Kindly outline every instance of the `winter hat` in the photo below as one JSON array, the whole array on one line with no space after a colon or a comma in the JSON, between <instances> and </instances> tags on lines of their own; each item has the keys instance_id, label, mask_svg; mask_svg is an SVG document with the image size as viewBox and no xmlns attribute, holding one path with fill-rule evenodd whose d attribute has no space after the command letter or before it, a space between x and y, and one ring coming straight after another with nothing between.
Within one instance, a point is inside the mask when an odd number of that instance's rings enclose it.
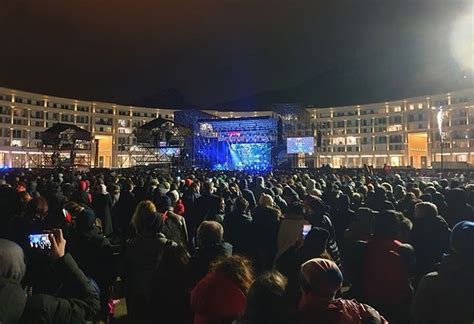
<instances>
[{"instance_id":1,"label":"winter hat","mask_svg":"<svg viewBox=\"0 0 474 324\"><path fill-rule=\"evenodd\" d=\"M167 195L171 198L172 202L172 203L176 203L179 199L179 194L177 190L173 190L169 191Z\"/></svg>"},{"instance_id":2,"label":"winter hat","mask_svg":"<svg viewBox=\"0 0 474 324\"><path fill-rule=\"evenodd\" d=\"M452 231L451 236L451 249L456 253L462 256L472 258L474 257L474 222L470 221L463 221L455 225Z\"/></svg>"},{"instance_id":3,"label":"winter hat","mask_svg":"<svg viewBox=\"0 0 474 324\"><path fill-rule=\"evenodd\" d=\"M300 278L303 290L308 293L321 296L332 296L341 288L343 280L342 274L336 263L330 260L319 258L314 258L304 263L301 267L300 274Z\"/></svg>"},{"instance_id":4,"label":"winter hat","mask_svg":"<svg viewBox=\"0 0 474 324\"><path fill-rule=\"evenodd\" d=\"M77 217L76 222L79 230L82 232L90 230L93 226L96 218L94 211L88 208L85 208Z\"/></svg>"}]
</instances>

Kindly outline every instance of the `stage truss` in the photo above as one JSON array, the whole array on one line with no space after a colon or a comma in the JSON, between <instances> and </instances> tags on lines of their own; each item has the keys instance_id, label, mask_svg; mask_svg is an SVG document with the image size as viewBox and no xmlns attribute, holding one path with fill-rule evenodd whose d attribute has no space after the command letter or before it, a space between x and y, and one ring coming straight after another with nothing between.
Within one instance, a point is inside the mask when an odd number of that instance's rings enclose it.
<instances>
[{"instance_id":1,"label":"stage truss","mask_svg":"<svg viewBox=\"0 0 474 324\"><path fill-rule=\"evenodd\" d=\"M122 159L121 167L124 167L127 161L129 166L143 166L164 165L169 167L173 166L180 167L186 164L185 158L191 151L187 144L186 138L191 137L192 131L188 128L180 125L170 120L159 117L142 126L135 128L127 140L128 145L123 145L122 151L128 151L128 161Z\"/></svg>"}]
</instances>

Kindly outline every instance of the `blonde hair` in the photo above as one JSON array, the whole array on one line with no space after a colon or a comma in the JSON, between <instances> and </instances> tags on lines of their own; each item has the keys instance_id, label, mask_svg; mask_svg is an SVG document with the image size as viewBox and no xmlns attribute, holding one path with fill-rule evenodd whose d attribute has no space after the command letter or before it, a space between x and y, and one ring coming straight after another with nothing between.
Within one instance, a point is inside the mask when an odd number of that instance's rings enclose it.
<instances>
[{"instance_id":1,"label":"blonde hair","mask_svg":"<svg viewBox=\"0 0 474 324\"><path fill-rule=\"evenodd\" d=\"M262 206L268 207L272 207L274 202L272 197L270 195L266 194L263 194L260 196L259 203Z\"/></svg>"},{"instance_id":2,"label":"blonde hair","mask_svg":"<svg viewBox=\"0 0 474 324\"><path fill-rule=\"evenodd\" d=\"M146 217L157 212L156 206L149 200L145 200L140 202L137 206L133 215L131 221L132 226L138 231L136 232L140 232L143 228L144 221Z\"/></svg>"}]
</instances>

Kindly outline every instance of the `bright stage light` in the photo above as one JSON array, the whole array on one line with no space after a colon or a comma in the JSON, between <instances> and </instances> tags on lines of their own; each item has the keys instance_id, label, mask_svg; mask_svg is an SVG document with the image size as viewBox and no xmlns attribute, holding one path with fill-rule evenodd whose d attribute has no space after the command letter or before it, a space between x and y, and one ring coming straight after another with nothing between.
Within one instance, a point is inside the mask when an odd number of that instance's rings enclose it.
<instances>
[{"instance_id":1,"label":"bright stage light","mask_svg":"<svg viewBox=\"0 0 474 324\"><path fill-rule=\"evenodd\" d=\"M451 45L451 50L455 58L462 67L468 69L474 70L474 5L472 5L465 15L459 18L454 24L452 32L450 41Z\"/></svg>"}]
</instances>

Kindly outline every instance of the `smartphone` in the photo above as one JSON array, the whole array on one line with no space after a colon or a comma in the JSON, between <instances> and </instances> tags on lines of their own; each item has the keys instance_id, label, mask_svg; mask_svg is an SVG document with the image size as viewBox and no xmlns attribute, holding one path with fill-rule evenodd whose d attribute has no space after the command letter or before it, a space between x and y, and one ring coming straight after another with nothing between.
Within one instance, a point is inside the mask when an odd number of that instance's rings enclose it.
<instances>
[{"instance_id":1,"label":"smartphone","mask_svg":"<svg viewBox=\"0 0 474 324\"><path fill-rule=\"evenodd\" d=\"M303 225L303 227L302 234L304 238L305 238L307 234L308 234L312 227L311 225Z\"/></svg>"},{"instance_id":2,"label":"smartphone","mask_svg":"<svg viewBox=\"0 0 474 324\"><path fill-rule=\"evenodd\" d=\"M51 250L51 240L50 242L49 234L31 234L30 233L29 238L30 247L37 250L47 251Z\"/></svg>"}]
</instances>

